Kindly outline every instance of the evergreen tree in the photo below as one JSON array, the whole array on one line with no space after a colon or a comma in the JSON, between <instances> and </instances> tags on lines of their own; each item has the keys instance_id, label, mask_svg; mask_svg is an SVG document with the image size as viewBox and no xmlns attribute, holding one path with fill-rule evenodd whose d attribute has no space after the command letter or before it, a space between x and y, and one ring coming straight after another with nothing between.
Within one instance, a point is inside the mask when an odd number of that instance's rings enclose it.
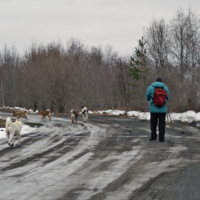
<instances>
[{"instance_id":1,"label":"evergreen tree","mask_svg":"<svg viewBox=\"0 0 200 200\"><path fill-rule=\"evenodd\" d=\"M146 49L144 47L146 43L147 42L143 40L143 36L141 40L139 40L139 48L136 47L135 50L135 55L134 57L130 57L130 66L128 71L128 75L132 77L134 81L137 81L141 79L145 80L146 78L147 72L148 74L149 69L146 68ZM133 89L133 91L136 86L136 84L129 83L129 85L131 85Z\"/></svg>"}]
</instances>

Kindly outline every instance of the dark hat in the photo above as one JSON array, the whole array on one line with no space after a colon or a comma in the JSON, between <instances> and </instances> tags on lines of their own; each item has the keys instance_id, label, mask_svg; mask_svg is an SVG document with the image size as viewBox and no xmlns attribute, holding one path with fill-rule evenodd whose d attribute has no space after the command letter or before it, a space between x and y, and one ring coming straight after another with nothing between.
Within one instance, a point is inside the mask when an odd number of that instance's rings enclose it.
<instances>
[{"instance_id":1,"label":"dark hat","mask_svg":"<svg viewBox=\"0 0 200 200\"><path fill-rule=\"evenodd\" d=\"M157 77L156 80L156 82L162 82L162 78L161 77Z\"/></svg>"}]
</instances>

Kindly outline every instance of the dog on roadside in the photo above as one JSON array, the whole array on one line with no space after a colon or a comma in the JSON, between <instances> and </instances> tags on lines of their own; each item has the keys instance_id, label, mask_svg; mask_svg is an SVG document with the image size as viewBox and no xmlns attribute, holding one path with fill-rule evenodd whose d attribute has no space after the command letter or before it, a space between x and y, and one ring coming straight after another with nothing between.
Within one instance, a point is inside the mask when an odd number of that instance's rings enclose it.
<instances>
[{"instance_id":1,"label":"dog on roadside","mask_svg":"<svg viewBox=\"0 0 200 200\"><path fill-rule=\"evenodd\" d=\"M19 112L15 111L13 112L13 116L17 116L17 119L20 119L21 117L25 118L26 121L28 121L27 113L26 109L25 111L17 111Z\"/></svg>"},{"instance_id":2,"label":"dog on roadside","mask_svg":"<svg viewBox=\"0 0 200 200\"><path fill-rule=\"evenodd\" d=\"M47 111L38 111L38 115L39 113L42 117L42 121L44 118L44 122L45 120L46 115L49 119L50 122L51 120L51 113L49 109L45 110Z\"/></svg>"},{"instance_id":3,"label":"dog on roadside","mask_svg":"<svg viewBox=\"0 0 200 200\"><path fill-rule=\"evenodd\" d=\"M86 123L88 120L88 110L86 106L82 106L82 110L83 122L85 121Z\"/></svg>"},{"instance_id":4,"label":"dog on roadside","mask_svg":"<svg viewBox=\"0 0 200 200\"><path fill-rule=\"evenodd\" d=\"M47 109L46 112L48 112L47 118L48 116L50 122L51 118L51 113L49 109Z\"/></svg>"},{"instance_id":5,"label":"dog on roadside","mask_svg":"<svg viewBox=\"0 0 200 200\"><path fill-rule=\"evenodd\" d=\"M72 123L74 123L75 119L77 124L78 116L78 111L71 110L71 117Z\"/></svg>"},{"instance_id":6,"label":"dog on roadside","mask_svg":"<svg viewBox=\"0 0 200 200\"><path fill-rule=\"evenodd\" d=\"M14 136L17 135L18 137L18 146L20 146L20 140L21 134L22 124L21 119L18 120L17 118L15 122L12 122L10 117L9 116L6 120L5 126L6 130L6 134L8 139L8 143L10 146L14 146Z\"/></svg>"}]
</instances>

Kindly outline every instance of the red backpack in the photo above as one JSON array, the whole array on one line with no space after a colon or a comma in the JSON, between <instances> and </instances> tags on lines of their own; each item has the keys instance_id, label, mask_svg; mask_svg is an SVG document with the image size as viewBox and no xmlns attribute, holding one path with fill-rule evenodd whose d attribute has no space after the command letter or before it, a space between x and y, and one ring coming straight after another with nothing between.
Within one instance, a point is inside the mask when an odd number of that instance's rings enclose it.
<instances>
[{"instance_id":1,"label":"red backpack","mask_svg":"<svg viewBox=\"0 0 200 200\"><path fill-rule=\"evenodd\" d=\"M167 93L164 89L164 87L160 88L155 88L155 89L153 97L153 101L154 105L158 106L156 107L161 107L165 105L165 101L167 96L169 95Z\"/></svg>"}]
</instances>

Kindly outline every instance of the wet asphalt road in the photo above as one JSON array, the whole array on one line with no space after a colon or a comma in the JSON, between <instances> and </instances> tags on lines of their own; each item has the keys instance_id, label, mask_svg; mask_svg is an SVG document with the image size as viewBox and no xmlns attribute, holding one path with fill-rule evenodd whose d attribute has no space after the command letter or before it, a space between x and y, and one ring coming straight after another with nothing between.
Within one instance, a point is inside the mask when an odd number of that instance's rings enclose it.
<instances>
[{"instance_id":1,"label":"wet asphalt road","mask_svg":"<svg viewBox=\"0 0 200 200\"><path fill-rule=\"evenodd\" d=\"M200 130L198 126L189 126L185 124L175 123L170 124L166 129L166 143L160 143L157 141L150 142L148 139L150 134L149 126L149 122L136 120L138 119L123 117L97 116L89 116L89 123L82 123L81 115L77 124L71 124L69 115L57 116L52 116L52 121L42 121L40 115L28 115L29 121L29 125L33 127L31 133L22 135L21 140L21 146L9 147L7 143L7 139L0 139L0 200L100 200L141 200L155 200L159 199L166 200L193 200L200 199ZM0 112L0 116L5 118L12 114Z\"/></svg>"}]
</instances>

